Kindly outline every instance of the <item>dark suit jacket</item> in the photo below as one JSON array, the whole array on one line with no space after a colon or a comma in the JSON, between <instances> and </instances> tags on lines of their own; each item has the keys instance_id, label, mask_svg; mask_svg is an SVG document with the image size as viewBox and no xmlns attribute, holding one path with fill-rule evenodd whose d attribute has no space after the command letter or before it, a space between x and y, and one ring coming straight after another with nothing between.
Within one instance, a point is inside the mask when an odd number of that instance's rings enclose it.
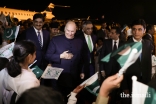
<instances>
[{"instance_id":1,"label":"dark suit jacket","mask_svg":"<svg viewBox=\"0 0 156 104\"><path fill-rule=\"evenodd\" d=\"M78 70L82 70L78 68L78 67L80 63L82 52L83 43L82 40L79 39L75 37L74 39L68 39L64 36L66 35L58 35L60 36L56 36L52 38L48 47L48 49L46 53L46 59L51 63L53 67L57 67L62 68L64 69L62 73L61 74L61 75L58 80L59 80L60 84L62 84L62 86L66 86L66 87L71 85L71 84L75 82L72 82L78 79L76 78L80 76L80 71ZM61 55L64 51L68 51L69 49L69 53L71 53L73 54L73 58L71 59L60 59L60 53Z\"/></svg>"},{"instance_id":2,"label":"dark suit jacket","mask_svg":"<svg viewBox=\"0 0 156 104\"><path fill-rule=\"evenodd\" d=\"M106 75L107 76L105 77L110 76L117 73L120 68L120 66L115 59L111 58L109 62L108 63L104 62L101 61L101 59L105 57L107 55L113 51L112 48L112 41L114 40L110 39L106 39L103 44L100 55L100 59L99 57L100 61L100 71L104 70ZM118 48L119 47L121 46L125 43L123 41L119 40Z\"/></svg>"},{"instance_id":3,"label":"dark suit jacket","mask_svg":"<svg viewBox=\"0 0 156 104\"><path fill-rule=\"evenodd\" d=\"M149 40L152 43L153 46L153 52L152 53L153 55L155 55L155 44L154 44L154 36L153 35L150 36L148 33L143 36L143 39L146 39ZM151 37L152 36L152 37Z\"/></svg>"},{"instance_id":4,"label":"dark suit jacket","mask_svg":"<svg viewBox=\"0 0 156 104\"><path fill-rule=\"evenodd\" d=\"M83 42L83 53L82 55L83 57L82 56L83 60L81 61L83 65L83 71L85 75L86 78L90 77L89 72L90 74L90 65L89 67L90 63L90 59L91 61L91 63L94 67L95 70L95 67L94 54L96 46L95 46L97 38L95 35L91 35L91 37L93 44L94 47L92 52L90 54L90 49L89 51L88 45L85 38L84 33L82 33L76 36L81 39Z\"/></svg>"},{"instance_id":5,"label":"dark suit jacket","mask_svg":"<svg viewBox=\"0 0 156 104\"><path fill-rule=\"evenodd\" d=\"M97 38L102 38L104 41L106 36L107 38L106 33L107 32L105 32L101 29L97 31Z\"/></svg>"},{"instance_id":6,"label":"dark suit jacket","mask_svg":"<svg viewBox=\"0 0 156 104\"><path fill-rule=\"evenodd\" d=\"M25 34L21 34L20 39L23 40L29 40L33 41L36 47L36 57L37 63L36 63L42 70L46 70L45 69L48 63L45 59L45 54L47 50L48 44L49 46L50 37L50 33L48 31L44 30L42 30L43 36L43 46L41 49L40 44L41 43L39 43L37 35L33 27L30 27L30 28L26 30L23 32ZM18 41L20 41L19 39Z\"/></svg>"},{"instance_id":7,"label":"dark suit jacket","mask_svg":"<svg viewBox=\"0 0 156 104\"><path fill-rule=\"evenodd\" d=\"M132 91L132 81L131 77L134 76L136 76L138 81L143 82L141 83L147 84L151 79L151 71L152 67L150 66L152 66L151 61L151 55L152 45L150 41L148 40L142 40L142 50L141 59L140 61L140 57L137 59L135 63L130 66L129 67L125 73L124 76L124 78L122 82L121 87L123 90L127 90ZM132 38L131 40L130 40L126 43L134 42Z\"/></svg>"}]
</instances>

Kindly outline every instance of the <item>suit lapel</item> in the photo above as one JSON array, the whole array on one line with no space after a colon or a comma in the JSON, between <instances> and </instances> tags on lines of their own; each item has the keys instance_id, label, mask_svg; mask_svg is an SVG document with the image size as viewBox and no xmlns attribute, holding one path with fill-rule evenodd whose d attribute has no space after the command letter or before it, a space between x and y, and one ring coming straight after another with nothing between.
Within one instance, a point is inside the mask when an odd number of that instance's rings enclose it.
<instances>
[{"instance_id":1,"label":"suit lapel","mask_svg":"<svg viewBox=\"0 0 156 104\"><path fill-rule=\"evenodd\" d=\"M111 53L113 51L113 47L112 44L113 40L111 38L108 45L110 46L107 46L111 48L109 48L110 50Z\"/></svg>"},{"instance_id":2,"label":"suit lapel","mask_svg":"<svg viewBox=\"0 0 156 104\"><path fill-rule=\"evenodd\" d=\"M45 33L42 29L42 31L43 35L42 33L43 37L43 43L42 50L44 48L46 40L44 35Z\"/></svg>"},{"instance_id":3,"label":"suit lapel","mask_svg":"<svg viewBox=\"0 0 156 104\"><path fill-rule=\"evenodd\" d=\"M83 39L88 51L90 52L89 49L86 39L84 35L84 32L82 35L82 39Z\"/></svg>"},{"instance_id":4,"label":"suit lapel","mask_svg":"<svg viewBox=\"0 0 156 104\"><path fill-rule=\"evenodd\" d=\"M141 55L141 59L142 61L144 57L143 56L145 55L145 51L143 50L146 50L146 45L144 40L142 38L142 51Z\"/></svg>"}]
</instances>

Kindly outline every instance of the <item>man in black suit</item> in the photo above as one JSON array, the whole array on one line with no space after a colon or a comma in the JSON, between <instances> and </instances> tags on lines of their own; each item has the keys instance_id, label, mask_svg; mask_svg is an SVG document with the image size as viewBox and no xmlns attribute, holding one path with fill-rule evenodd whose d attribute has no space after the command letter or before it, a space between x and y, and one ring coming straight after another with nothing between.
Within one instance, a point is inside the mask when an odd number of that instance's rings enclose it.
<instances>
[{"instance_id":1,"label":"man in black suit","mask_svg":"<svg viewBox=\"0 0 156 104\"><path fill-rule=\"evenodd\" d=\"M108 39L109 39L108 32L109 30L105 27L107 27L107 23L104 21L102 21L101 26L101 27L97 32L97 38L102 38L103 40Z\"/></svg>"},{"instance_id":2,"label":"man in black suit","mask_svg":"<svg viewBox=\"0 0 156 104\"><path fill-rule=\"evenodd\" d=\"M123 91L124 94L130 94L131 96L132 88L132 81L131 77L134 76L136 76L138 81L139 81L145 84L149 84L148 83L151 79L151 71L152 67L150 66L152 66L151 61L151 55L153 48L153 47L150 41L145 39L142 39L144 32L145 34L146 28L146 24L144 20L140 19L138 20L136 20L132 22L132 30L133 38L128 41L127 43L136 42L142 42L142 52L140 56L139 58L138 56L138 58L135 63L134 63L129 67L124 75L124 79L121 85L121 87ZM123 98L122 100L123 100L122 104L131 104L131 98Z\"/></svg>"},{"instance_id":3,"label":"man in black suit","mask_svg":"<svg viewBox=\"0 0 156 104\"><path fill-rule=\"evenodd\" d=\"M107 55L113 51L115 51L119 47L125 43L120 39L119 40L119 36L123 33L121 33L121 29L118 27L113 27L110 32L110 38L112 39L108 39L103 42L103 44L100 55L100 60ZM104 78L106 78L117 73L119 71L120 67L120 66L117 61L113 58L112 57L108 63L102 62L100 61L101 80L101 84L103 82ZM110 97L111 99L109 103L110 104L116 104L116 102L120 99L118 99L119 97L117 95L119 91L117 88L115 91L114 89L114 91L110 93Z\"/></svg>"},{"instance_id":4,"label":"man in black suit","mask_svg":"<svg viewBox=\"0 0 156 104\"><path fill-rule=\"evenodd\" d=\"M155 32L154 27L154 25L149 25L151 24L147 25L146 29L146 33L143 37L143 39L146 39L150 41L151 42L153 46L153 50L152 55L155 55L155 49L154 36L153 36Z\"/></svg>"},{"instance_id":5,"label":"man in black suit","mask_svg":"<svg viewBox=\"0 0 156 104\"><path fill-rule=\"evenodd\" d=\"M110 35L111 39L108 39L103 42L103 46L101 50L100 56L100 60L113 51L114 51L119 47L125 43L119 39L119 37L121 34L121 29L118 27L113 27L111 30ZM117 73L120 68L119 64L113 59L111 59L110 62L107 63L103 62L100 61L100 69L102 77L108 77Z\"/></svg>"}]
</instances>

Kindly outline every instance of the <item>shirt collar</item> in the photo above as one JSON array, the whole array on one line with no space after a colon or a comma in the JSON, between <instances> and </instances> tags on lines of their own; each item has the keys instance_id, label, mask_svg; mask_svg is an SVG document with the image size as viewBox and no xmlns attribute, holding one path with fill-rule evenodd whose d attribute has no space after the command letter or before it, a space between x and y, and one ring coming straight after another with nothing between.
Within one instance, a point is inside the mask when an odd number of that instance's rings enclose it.
<instances>
[{"instance_id":1,"label":"shirt collar","mask_svg":"<svg viewBox=\"0 0 156 104\"><path fill-rule=\"evenodd\" d=\"M142 38L140 41L137 41L136 38L135 40L133 36L133 41L136 42L142 42Z\"/></svg>"},{"instance_id":2,"label":"shirt collar","mask_svg":"<svg viewBox=\"0 0 156 104\"><path fill-rule=\"evenodd\" d=\"M114 43L116 41L116 43L119 43L119 38L116 40L113 40Z\"/></svg>"},{"instance_id":3,"label":"shirt collar","mask_svg":"<svg viewBox=\"0 0 156 104\"><path fill-rule=\"evenodd\" d=\"M86 37L90 36L92 35L88 35L84 33L85 38Z\"/></svg>"},{"instance_id":4,"label":"shirt collar","mask_svg":"<svg viewBox=\"0 0 156 104\"><path fill-rule=\"evenodd\" d=\"M43 29L39 30L38 30L34 27L33 27L36 33L38 33L38 31L41 32L42 30Z\"/></svg>"}]
</instances>

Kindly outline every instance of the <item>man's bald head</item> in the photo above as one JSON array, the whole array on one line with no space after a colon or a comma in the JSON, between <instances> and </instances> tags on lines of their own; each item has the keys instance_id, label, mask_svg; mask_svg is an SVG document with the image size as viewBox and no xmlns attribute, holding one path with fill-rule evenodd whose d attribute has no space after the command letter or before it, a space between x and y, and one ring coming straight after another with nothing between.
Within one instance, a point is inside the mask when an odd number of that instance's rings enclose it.
<instances>
[{"instance_id":1,"label":"man's bald head","mask_svg":"<svg viewBox=\"0 0 156 104\"><path fill-rule=\"evenodd\" d=\"M65 26L65 34L66 38L71 39L73 39L76 32L76 26L75 22L71 21L68 21Z\"/></svg>"}]
</instances>

